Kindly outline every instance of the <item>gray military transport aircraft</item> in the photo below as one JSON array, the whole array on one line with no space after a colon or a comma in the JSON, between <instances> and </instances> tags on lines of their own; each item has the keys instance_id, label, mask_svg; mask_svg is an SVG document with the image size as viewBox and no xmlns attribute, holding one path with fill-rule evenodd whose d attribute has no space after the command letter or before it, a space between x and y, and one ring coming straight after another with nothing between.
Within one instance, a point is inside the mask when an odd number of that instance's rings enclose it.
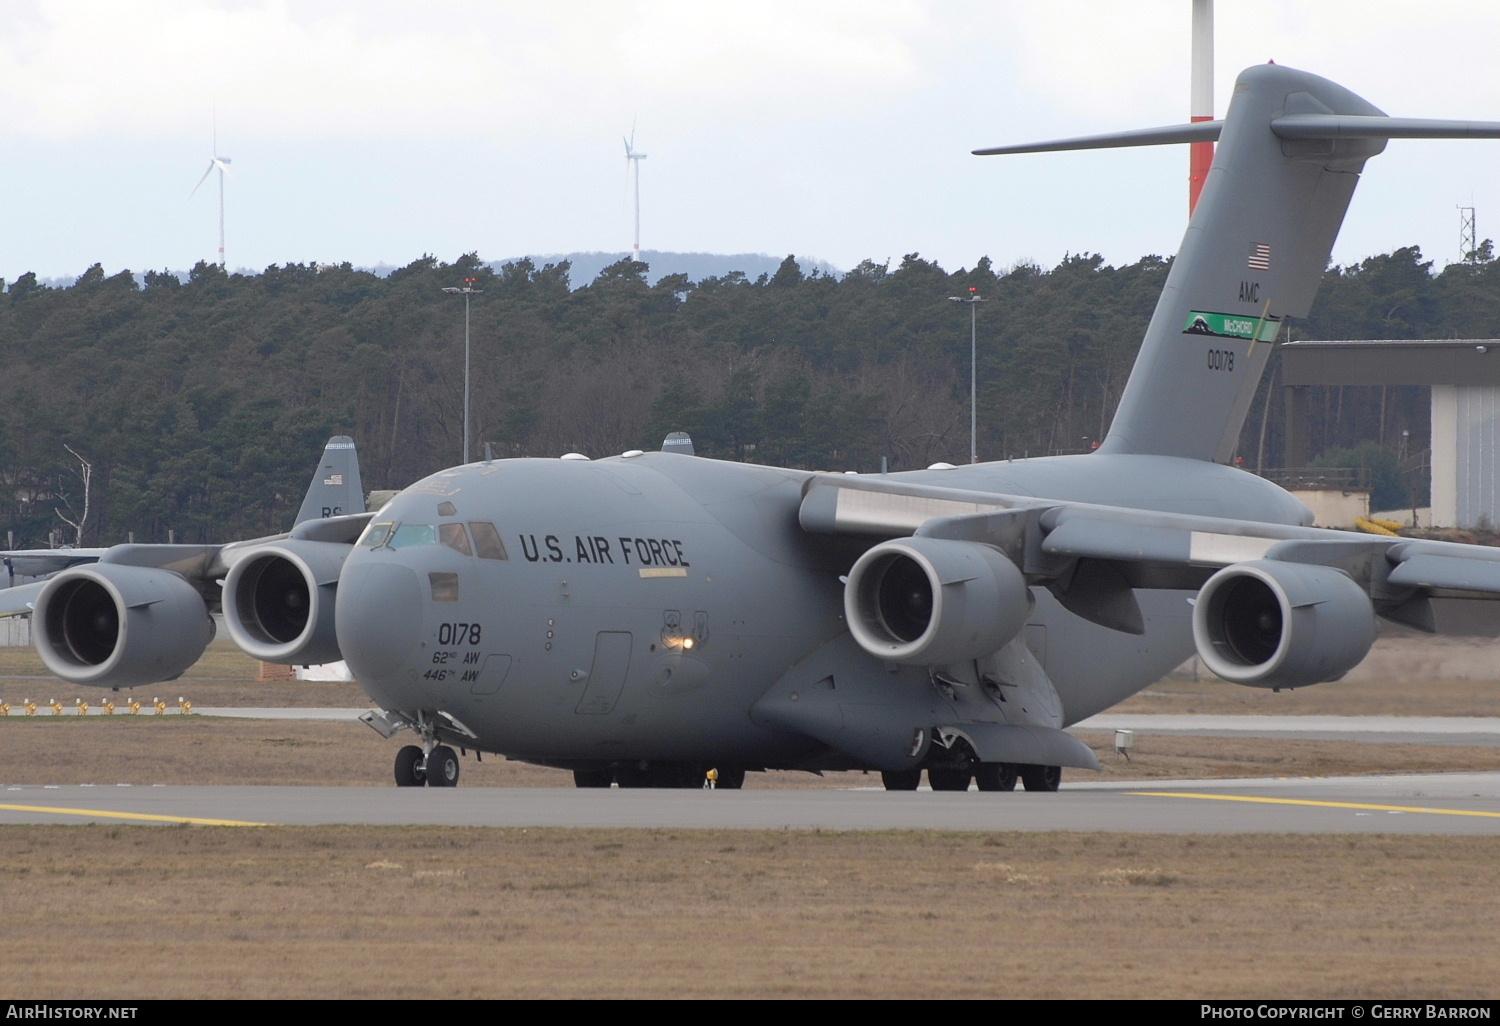
<instances>
[{"instance_id":1,"label":"gray military transport aircraft","mask_svg":"<svg viewBox=\"0 0 1500 1026\"><path fill-rule=\"evenodd\" d=\"M1092 752L1063 729L1139 691L1196 651L1218 676L1245 686L1288 689L1339 678L1368 653L1379 618L1439 631L1455 608L1500 609L1500 549L1312 529L1310 511L1277 485L1230 466L1242 423L1283 318L1306 316L1363 165L1393 138L1500 138L1500 124L1391 118L1332 81L1270 64L1243 72L1224 120L980 152L984 154L1219 140L1217 155L1107 437L1095 453L856 477L720 462L675 452L628 452L613 458L487 460L438 472L404 490L377 513L304 522L283 538L176 554L160 546L124 546L38 586L36 644L51 671L73 682L128 687L179 673L203 651L207 610L219 602L235 642L257 659L298 665L344 659L380 709L366 720L387 737L409 728L420 740L397 754L397 784L453 786L460 775L457 748L572 769L578 786L696 786L710 767L732 788L756 768L879 770L888 789L914 790L925 768L933 789L1056 790L1063 766L1098 768Z\"/></svg>"}]
</instances>

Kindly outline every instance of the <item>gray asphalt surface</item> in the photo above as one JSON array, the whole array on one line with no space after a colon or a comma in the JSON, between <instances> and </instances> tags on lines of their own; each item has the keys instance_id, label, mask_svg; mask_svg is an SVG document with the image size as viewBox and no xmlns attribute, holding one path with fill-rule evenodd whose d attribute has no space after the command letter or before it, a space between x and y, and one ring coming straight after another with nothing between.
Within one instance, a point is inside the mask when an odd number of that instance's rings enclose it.
<instances>
[{"instance_id":1,"label":"gray asphalt surface","mask_svg":"<svg viewBox=\"0 0 1500 1026\"><path fill-rule=\"evenodd\" d=\"M12 786L0 791L0 823L73 823L168 824L184 820L297 825L327 824L792 829L860 830L915 829L982 831L1116 831L1162 833L1230 833L1234 832L1500 834L1500 772L1376 777L1065 784L1059 794L888 792L878 790L734 791L505 788L406 789L371 787Z\"/></svg>"}]
</instances>

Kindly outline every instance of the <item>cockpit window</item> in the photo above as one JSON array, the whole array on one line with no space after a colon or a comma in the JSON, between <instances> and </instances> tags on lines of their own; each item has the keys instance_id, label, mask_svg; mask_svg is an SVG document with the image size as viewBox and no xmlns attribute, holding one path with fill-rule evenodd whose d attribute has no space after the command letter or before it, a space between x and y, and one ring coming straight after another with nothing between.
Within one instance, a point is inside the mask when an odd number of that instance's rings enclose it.
<instances>
[{"instance_id":1,"label":"cockpit window","mask_svg":"<svg viewBox=\"0 0 1500 1026\"><path fill-rule=\"evenodd\" d=\"M357 544L371 548L378 548L385 544L394 525L390 522L370 523Z\"/></svg>"},{"instance_id":2,"label":"cockpit window","mask_svg":"<svg viewBox=\"0 0 1500 1026\"><path fill-rule=\"evenodd\" d=\"M498 560L508 560L508 555L498 532L492 522L470 522L469 526L472 533L477 553L480 558Z\"/></svg>"},{"instance_id":3,"label":"cockpit window","mask_svg":"<svg viewBox=\"0 0 1500 1026\"><path fill-rule=\"evenodd\" d=\"M396 529L388 544L394 549L438 543L437 530L432 524L412 524L402 523Z\"/></svg>"},{"instance_id":4,"label":"cockpit window","mask_svg":"<svg viewBox=\"0 0 1500 1026\"><path fill-rule=\"evenodd\" d=\"M439 525L438 530L439 539L442 544L465 555L473 555L467 534L462 523L446 523Z\"/></svg>"}]
</instances>

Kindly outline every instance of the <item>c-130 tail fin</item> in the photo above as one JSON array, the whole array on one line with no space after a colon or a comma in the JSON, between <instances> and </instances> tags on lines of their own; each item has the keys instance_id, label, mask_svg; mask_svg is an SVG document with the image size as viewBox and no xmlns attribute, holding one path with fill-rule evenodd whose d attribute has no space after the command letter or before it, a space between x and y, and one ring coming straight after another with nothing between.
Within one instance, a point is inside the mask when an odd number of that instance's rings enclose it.
<instances>
[{"instance_id":1,"label":"c-130 tail fin","mask_svg":"<svg viewBox=\"0 0 1500 1026\"><path fill-rule=\"evenodd\" d=\"M1311 74L1270 64L1249 68L1238 77L1225 119L1037 144L973 151L985 155L1219 140L1212 167L1153 316L1101 452L1167 455L1228 463L1283 319L1307 316L1365 161L1382 151L1390 138L1500 138L1500 123L1392 118L1340 85Z\"/></svg>"}]
</instances>

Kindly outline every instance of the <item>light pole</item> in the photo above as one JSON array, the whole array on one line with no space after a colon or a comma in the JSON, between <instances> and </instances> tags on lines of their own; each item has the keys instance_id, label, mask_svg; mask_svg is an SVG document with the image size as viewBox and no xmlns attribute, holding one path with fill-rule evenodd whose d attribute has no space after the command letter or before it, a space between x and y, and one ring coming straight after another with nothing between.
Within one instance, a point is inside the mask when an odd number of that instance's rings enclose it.
<instances>
[{"instance_id":1,"label":"light pole","mask_svg":"<svg viewBox=\"0 0 1500 1026\"><path fill-rule=\"evenodd\" d=\"M966 297L950 296L949 301L968 304L971 312L971 431L970 460L971 464L977 464L977 348L976 344L977 304L986 301L977 294L977 287L971 286Z\"/></svg>"},{"instance_id":2,"label":"light pole","mask_svg":"<svg viewBox=\"0 0 1500 1026\"><path fill-rule=\"evenodd\" d=\"M465 278L463 287L443 287L444 293L463 294L465 304L465 339L463 426L463 444L462 448L463 464L469 463L470 423L470 318L469 310L470 296L483 291L472 287L478 278Z\"/></svg>"}]
</instances>

